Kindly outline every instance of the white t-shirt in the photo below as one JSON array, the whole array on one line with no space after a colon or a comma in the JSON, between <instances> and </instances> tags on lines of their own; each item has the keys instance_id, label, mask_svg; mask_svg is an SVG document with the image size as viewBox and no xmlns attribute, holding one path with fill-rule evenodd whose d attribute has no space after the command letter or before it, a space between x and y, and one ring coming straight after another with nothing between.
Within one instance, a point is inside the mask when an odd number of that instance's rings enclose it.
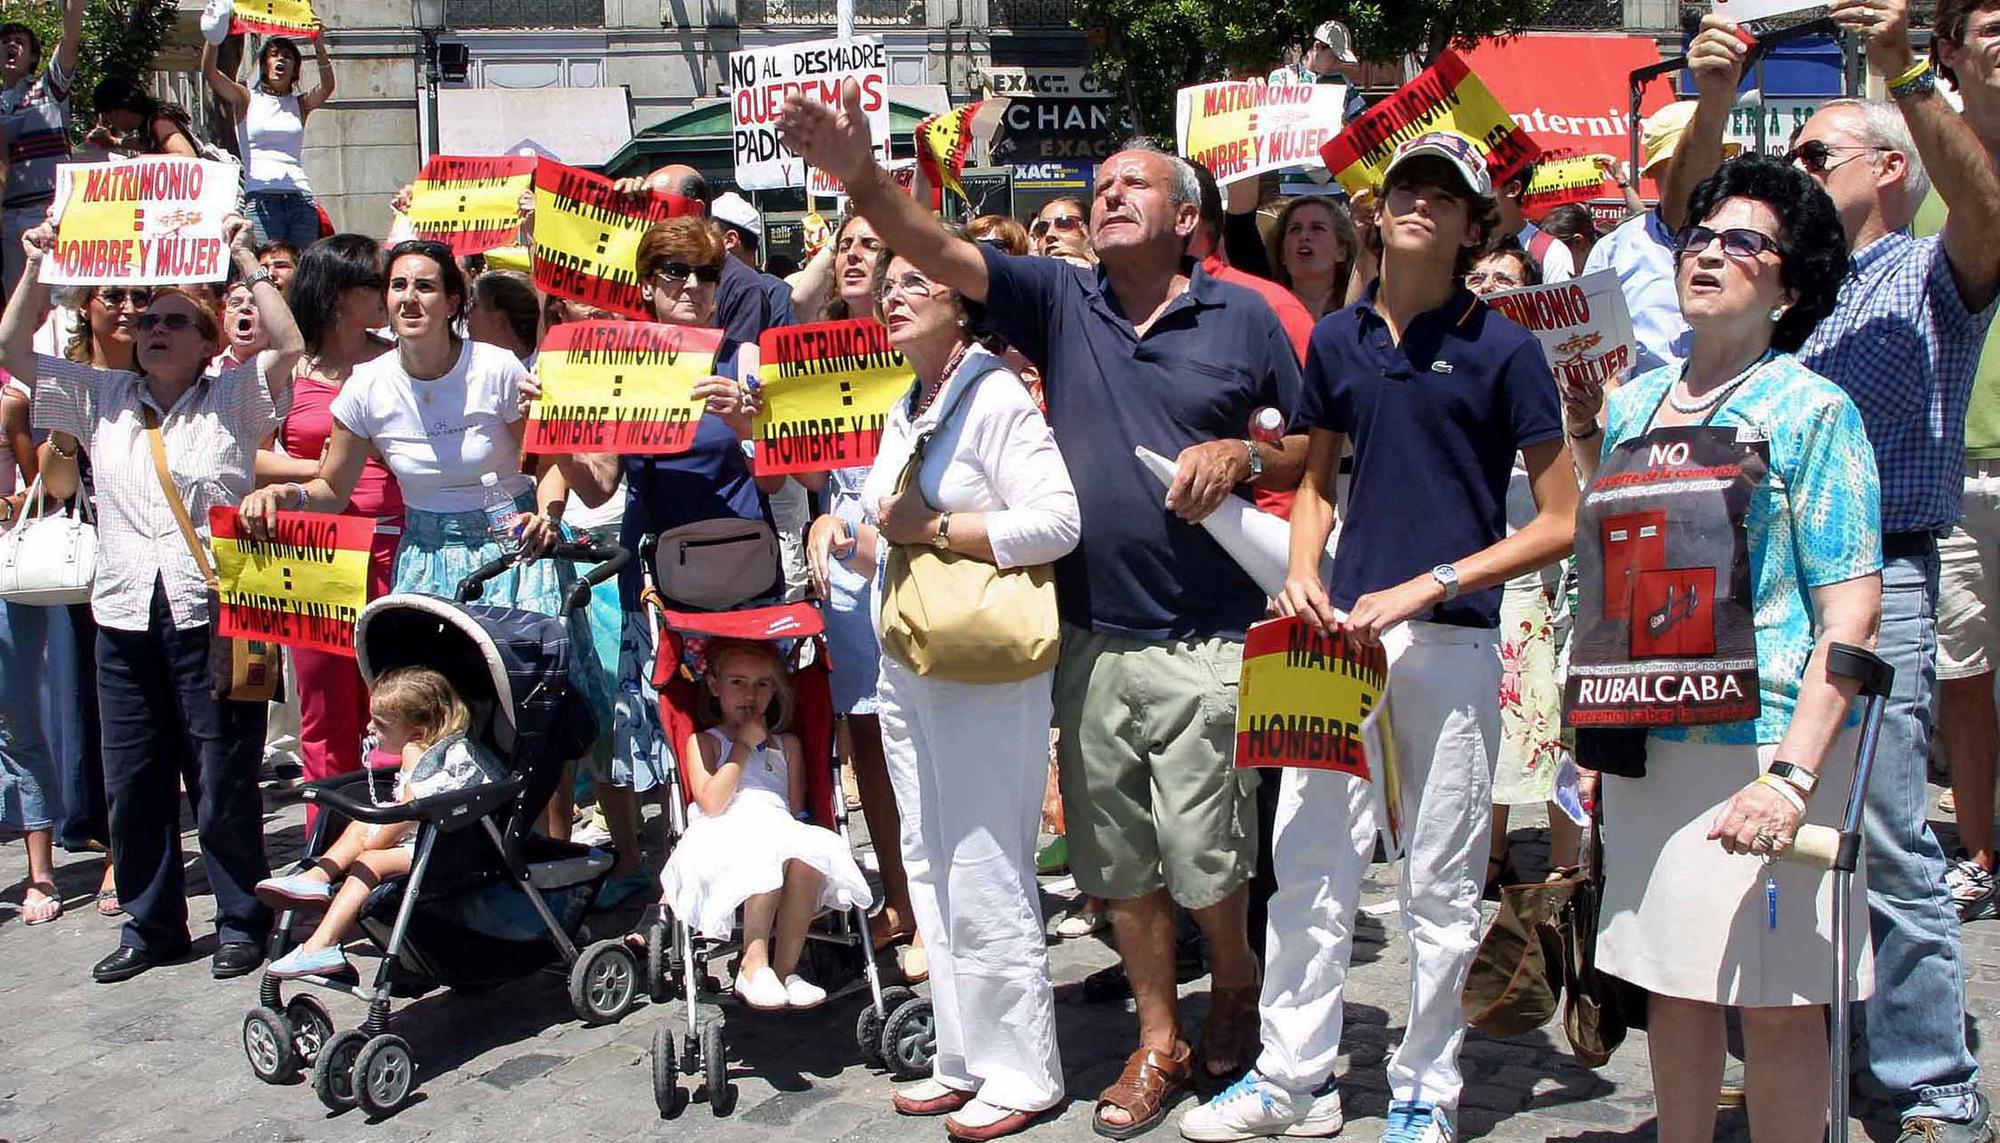
<instances>
[{"instance_id":1,"label":"white t-shirt","mask_svg":"<svg viewBox=\"0 0 2000 1143\"><path fill-rule=\"evenodd\" d=\"M378 449L398 481L407 507L438 513L479 511L483 506L482 474L490 472L505 476L520 470L520 430L508 427L521 421L517 389L527 373L518 358L503 348L467 340L452 371L431 381L413 380L401 366L399 353L389 352L356 367L330 407L336 421Z\"/></svg>"}]
</instances>

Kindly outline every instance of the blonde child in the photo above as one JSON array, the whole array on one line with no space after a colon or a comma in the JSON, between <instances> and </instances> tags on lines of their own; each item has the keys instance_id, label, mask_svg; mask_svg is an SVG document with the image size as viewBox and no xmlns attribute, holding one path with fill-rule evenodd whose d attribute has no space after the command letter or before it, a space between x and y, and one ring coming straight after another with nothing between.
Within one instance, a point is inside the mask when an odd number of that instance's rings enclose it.
<instances>
[{"instance_id":1,"label":"blonde child","mask_svg":"<svg viewBox=\"0 0 2000 1143\"><path fill-rule=\"evenodd\" d=\"M396 781L396 799L402 802L503 779L507 771L499 759L467 738L471 714L444 675L428 667L395 668L378 679L370 698L370 727L379 752L399 754L402 762ZM281 979L337 972L349 966L341 946L351 935L368 894L385 878L409 873L412 864L415 823L397 823L375 826L357 822L348 825L334 845L306 871L265 880L255 887L259 897L276 908L321 904L328 909L311 938L270 965L269 975ZM332 886L345 877L336 896Z\"/></svg>"},{"instance_id":2,"label":"blonde child","mask_svg":"<svg viewBox=\"0 0 2000 1143\"><path fill-rule=\"evenodd\" d=\"M872 895L850 852L835 832L798 820L806 799L806 759L797 736L782 732L790 720L792 698L781 659L773 645L719 639L710 645L704 678L709 729L693 734L685 745L691 800L689 825L662 874L663 903L705 938L723 940L732 933L736 908L743 907L743 947L734 988L746 1004L758 1009L811 1008L823 1002L827 994L795 973L809 923L817 910L869 904Z\"/></svg>"}]
</instances>

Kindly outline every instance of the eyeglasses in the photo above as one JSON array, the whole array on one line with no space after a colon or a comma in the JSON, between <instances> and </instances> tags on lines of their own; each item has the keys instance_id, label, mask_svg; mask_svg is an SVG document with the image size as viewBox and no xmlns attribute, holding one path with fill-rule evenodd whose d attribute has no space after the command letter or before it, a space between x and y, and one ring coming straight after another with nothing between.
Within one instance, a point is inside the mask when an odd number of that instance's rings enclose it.
<instances>
[{"instance_id":1,"label":"eyeglasses","mask_svg":"<svg viewBox=\"0 0 2000 1143\"><path fill-rule=\"evenodd\" d=\"M160 314L146 313L136 318L134 324L142 332L160 328L170 333L182 332L196 325L196 318L183 313Z\"/></svg>"},{"instance_id":2,"label":"eyeglasses","mask_svg":"<svg viewBox=\"0 0 2000 1143\"><path fill-rule=\"evenodd\" d=\"M1520 278L1513 274L1502 271L1474 271L1465 274L1465 284L1468 288L1476 291L1489 285L1497 289L1505 289L1518 288L1524 284Z\"/></svg>"},{"instance_id":3,"label":"eyeglasses","mask_svg":"<svg viewBox=\"0 0 2000 1143\"><path fill-rule=\"evenodd\" d=\"M1677 256L1682 259L1705 252L1717 239L1721 240L1723 252L1730 257L1746 261L1753 260L1767 251L1783 258L1786 253L1778 241L1757 231L1745 228L1730 228L1719 230L1697 225L1684 228L1678 236L1676 246Z\"/></svg>"},{"instance_id":4,"label":"eyeglasses","mask_svg":"<svg viewBox=\"0 0 2000 1143\"><path fill-rule=\"evenodd\" d=\"M1786 153L1783 160L1787 163L1800 166L1810 174L1823 176L1854 160L1850 158L1836 163L1828 162L1834 152L1844 151L1863 152L1877 152L1891 149L1879 146L1829 144L1822 140L1815 139L1803 143Z\"/></svg>"},{"instance_id":5,"label":"eyeglasses","mask_svg":"<svg viewBox=\"0 0 2000 1143\"><path fill-rule=\"evenodd\" d=\"M719 283L722 273L722 267L715 265L704 265L696 266L683 262L668 262L655 269L654 276L671 285L680 285L692 277L701 285L714 285Z\"/></svg>"},{"instance_id":6,"label":"eyeglasses","mask_svg":"<svg viewBox=\"0 0 2000 1143\"><path fill-rule=\"evenodd\" d=\"M113 287L98 290L94 296L108 309L114 309L129 303L134 309L142 309L151 303L153 291L149 289L133 289Z\"/></svg>"},{"instance_id":7,"label":"eyeglasses","mask_svg":"<svg viewBox=\"0 0 2000 1143\"><path fill-rule=\"evenodd\" d=\"M1031 237L1040 238L1048 234L1051 229L1066 231L1080 230L1084 225L1084 218L1073 215L1061 215L1041 218L1034 221L1030 227Z\"/></svg>"},{"instance_id":8,"label":"eyeglasses","mask_svg":"<svg viewBox=\"0 0 2000 1143\"><path fill-rule=\"evenodd\" d=\"M899 290L905 297L916 298L928 298L932 296L935 287L931 281L918 274L912 273L897 279L884 278L876 285L875 294L878 303L883 303L892 292Z\"/></svg>"}]
</instances>

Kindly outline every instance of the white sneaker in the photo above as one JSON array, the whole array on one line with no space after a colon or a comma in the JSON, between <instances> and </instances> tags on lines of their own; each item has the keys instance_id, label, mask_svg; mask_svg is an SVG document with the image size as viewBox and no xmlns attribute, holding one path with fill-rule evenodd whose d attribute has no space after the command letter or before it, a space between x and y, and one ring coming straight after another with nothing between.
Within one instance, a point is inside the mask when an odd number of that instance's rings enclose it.
<instances>
[{"instance_id":1,"label":"white sneaker","mask_svg":"<svg viewBox=\"0 0 2000 1143\"><path fill-rule=\"evenodd\" d=\"M751 1008L762 1010L776 1010L788 1007L788 996L785 985L767 965L747 977L739 972L735 980L735 994Z\"/></svg>"},{"instance_id":2,"label":"white sneaker","mask_svg":"<svg viewBox=\"0 0 2000 1143\"><path fill-rule=\"evenodd\" d=\"M1322 1138L1337 1134L1345 1124L1338 1091L1330 1088L1323 1094L1315 1096L1299 1095L1261 1076L1253 1069L1213 1099L1186 1112L1180 1120L1179 1131L1187 1139L1203 1143L1232 1143L1262 1137Z\"/></svg>"},{"instance_id":3,"label":"white sneaker","mask_svg":"<svg viewBox=\"0 0 2000 1143\"><path fill-rule=\"evenodd\" d=\"M807 1009L817 1007L826 1000L827 994L824 989L807 981L795 973L784 980L784 988L789 1006L796 1009Z\"/></svg>"},{"instance_id":4,"label":"white sneaker","mask_svg":"<svg viewBox=\"0 0 2000 1143\"><path fill-rule=\"evenodd\" d=\"M293 907L297 905L326 904L332 896L332 887L330 883L309 876L303 872L264 879L255 886L254 891L257 897L271 907L280 909Z\"/></svg>"}]
</instances>

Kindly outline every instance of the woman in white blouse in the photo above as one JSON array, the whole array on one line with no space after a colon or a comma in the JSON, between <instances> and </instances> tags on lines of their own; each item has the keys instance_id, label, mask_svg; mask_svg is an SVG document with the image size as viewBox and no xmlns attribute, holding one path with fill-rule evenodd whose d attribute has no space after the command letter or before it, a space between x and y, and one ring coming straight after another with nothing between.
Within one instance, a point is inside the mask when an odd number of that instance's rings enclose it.
<instances>
[{"instance_id":1,"label":"woman in white blouse","mask_svg":"<svg viewBox=\"0 0 2000 1143\"><path fill-rule=\"evenodd\" d=\"M932 1078L896 1093L896 1109L906 1115L951 1115L945 1126L954 1139L984 1140L1020 1131L1062 1101L1063 1091L1033 854L1040 819L1052 694L1048 675L1014 683L974 685L921 677L884 654L878 690L883 741L902 822L902 844L913 909L929 958L938 1039ZM899 257L876 264L877 313L918 376L914 392L892 410L863 497L869 531L828 515L815 524L809 555L823 587L832 559L870 569L882 543L935 545L1006 568L1052 563L1077 545L1081 524L1074 489L1051 432L1019 376L975 340L976 308ZM919 432L934 429L914 489L899 497L894 491Z\"/></svg>"},{"instance_id":2,"label":"woman in white blouse","mask_svg":"<svg viewBox=\"0 0 2000 1143\"><path fill-rule=\"evenodd\" d=\"M218 46L205 42L201 57L202 74L217 97L236 117L240 156L244 164L245 210L255 225L258 246L282 239L302 251L320 237L319 217L302 161L305 120L335 94L335 74L326 50L325 31L321 25L313 39L318 86L304 93L298 89L302 60L299 48L289 37L266 38L257 55L258 80L248 87L218 67Z\"/></svg>"}]
</instances>

